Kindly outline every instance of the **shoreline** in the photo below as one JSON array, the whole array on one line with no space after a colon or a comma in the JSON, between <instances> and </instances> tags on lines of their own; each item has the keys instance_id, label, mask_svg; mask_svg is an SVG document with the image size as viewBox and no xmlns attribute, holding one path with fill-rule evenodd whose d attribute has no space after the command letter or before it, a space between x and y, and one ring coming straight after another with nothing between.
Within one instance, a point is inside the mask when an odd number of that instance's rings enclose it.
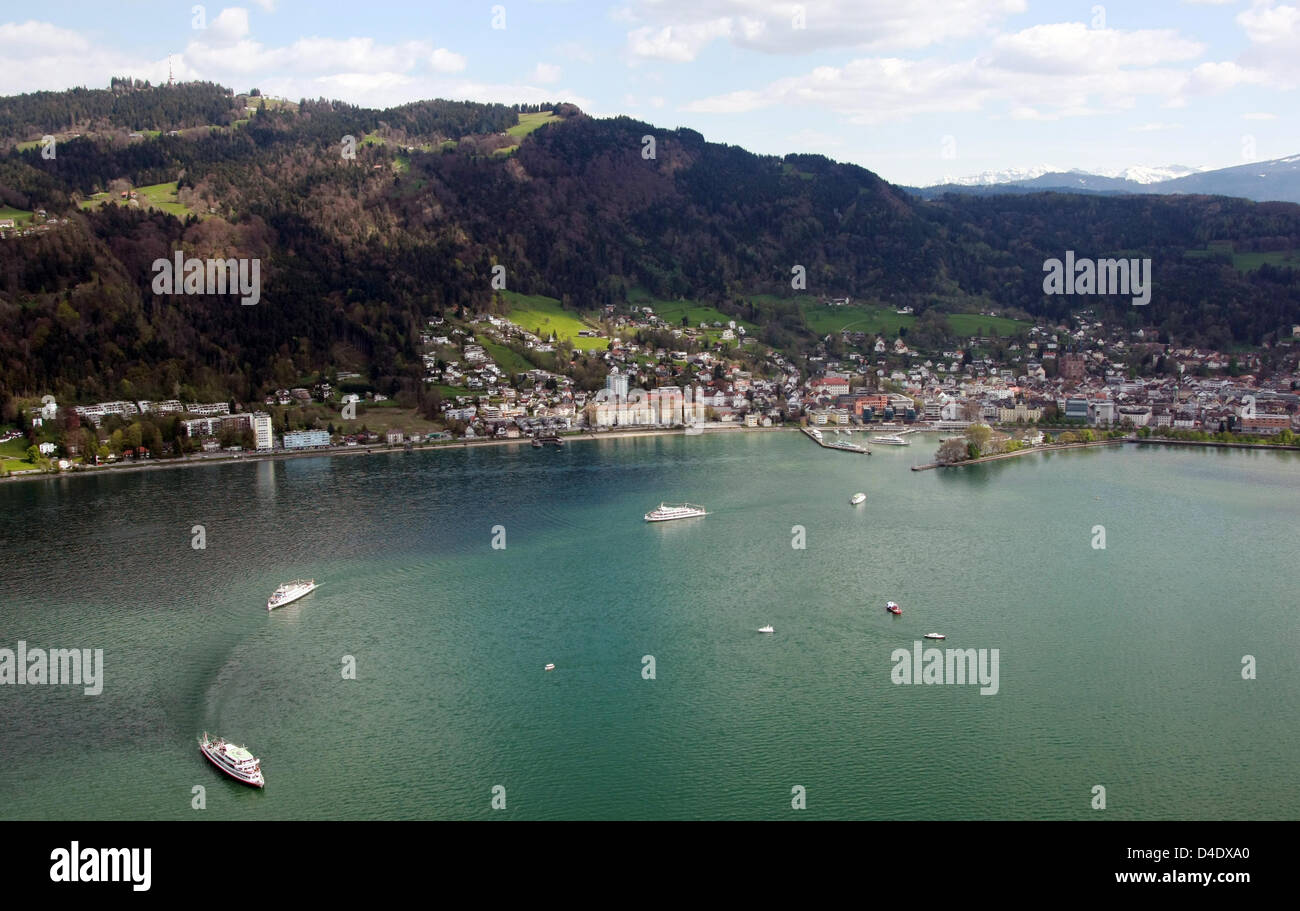
<instances>
[{"instance_id":1,"label":"shoreline","mask_svg":"<svg viewBox=\"0 0 1300 911\"><path fill-rule=\"evenodd\" d=\"M1027 448L1011 452L997 453L952 463L933 462L920 465L913 465L911 471L923 471L944 468L957 468L969 465L1009 459L1033 453L1089 448L1131 442L1130 438L1118 438L1113 439L1061 444L1052 444Z\"/></svg>"},{"instance_id":2,"label":"shoreline","mask_svg":"<svg viewBox=\"0 0 1300 911\"><path fill-rule=\"evenodd\" d=\"M1171 439L1152 437L1144 438L1136 437L1126 441L1142 444L1159 444L1189 446L1197 446L1211 448L1228 448L1285 451L1300 451L1300 445L1234 442Z\"/></svg>"},{"instance_id":3,"label":"shoreline","mask_svg":"<svg viewBox=\"0 0 1300 911\"><path fill-rule=\"evenodd\" d=\"M191 456L180 458L149 460L51 472L31 472L0 478L0 485L12 482L34 481L152 471L310 458L382 454L505 446L531 446L532 436L522 436L506 439L492 438L413 444L409 450L402 444L380 444L295 451L275 451L205 458ZM999 461L1039 452L1063 451L1127 443L1256 450L1300 451L1300 445L1166 439L1154 437L1124 437L1113 439L1032 447L1008 453L997 453L970 460L948 464L933 462L910 466L912 471L925 471ZM690 434L684 428L612 430L602 431L583 430L559 435L566 442L574 442L684 435L698 436L720 433L754 432L761 433L804 431L800 425L786 424L772 427L746 427L742 425L721 425Z\"/></svg>"},{"instance_id":4,"label":"shoreline","mask_svg":"<svg viewBox=\"0 0 1300 911\"><path fill-rule=\"evenodd\" d=\"M0 479L0 485L12 482L34 481L112 475L139 472L311 458L431 451L501 446L531 446L532 436L521 436L509 439L491 438L412 444L409 450L402 444L375 444L367 446L340 446L299 451L268 451L209 458L190 457L137 461L49 472L32 471ZM685 428L643 429L634 430L582 431L560 434L564 443L646 437L688 435ZM707 429L696 435L743 432L783 432L795 429L793 425L774 427L746 427L739 425L725 425Z\"/></svg>"},{"instance_id":5,"label":"shoreline","mask_svg":"<svg viewBox=\"0 0 1300 911\"><path fill-rule=\"evenodd\" d=\"M1028 448L1007 453L996 453L974 459L951 463L934 462L912 466L912 471L923 471L944 468L959 468L964 466L1013 458L1031 453L1069 450L1128 443L1183 446L1230 449L1284 451L1300 451L1300 445L1167 439L1154 437L1146 438L1131 436L1104 440L1064 444L1053 444Z\"/></svg>"}]
</instances>

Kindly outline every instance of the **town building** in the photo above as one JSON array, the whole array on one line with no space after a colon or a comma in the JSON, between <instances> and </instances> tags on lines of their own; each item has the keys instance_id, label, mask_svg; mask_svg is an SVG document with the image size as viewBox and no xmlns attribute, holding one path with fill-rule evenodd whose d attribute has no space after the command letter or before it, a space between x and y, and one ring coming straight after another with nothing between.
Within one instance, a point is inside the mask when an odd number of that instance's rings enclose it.
<instances>
[{"instance_id":1,"label":"town building","mask_svg":"<svg viewBox=\"0 0 1300 911\"><path fill-rule=\"evenodd\" d=\"M283 447L288 450L309 448L330 445L330 438L328 432L324 430L305 430L301 431L287 431L283 436Z\"/></svg>"}]
</instances>

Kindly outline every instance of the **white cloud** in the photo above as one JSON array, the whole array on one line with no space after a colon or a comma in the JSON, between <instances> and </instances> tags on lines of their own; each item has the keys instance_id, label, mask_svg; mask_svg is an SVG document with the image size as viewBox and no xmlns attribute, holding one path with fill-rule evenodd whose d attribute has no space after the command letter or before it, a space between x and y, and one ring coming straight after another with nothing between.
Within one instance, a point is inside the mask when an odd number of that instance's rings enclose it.
<instances>
[{"instance_id":1,"label":"white cloud","mask_svg":"<svg viewBox=\"0 0 1300 911\"><path fill-rule=\"evenodd\" d=\"M551 84L559 81L562 75L561 66L538 62L533 72L532 77L534 81L545 84Z\"/></svg>"},{"instance_id":2,"label":"white cloud","mask_svg":"<svg viewBox=\"0 0 1300 911\"><path fill-rule=\"evenodd\" d=\"M1238 58L1243 67L1257 73L1259 81L1281 88L1290 89L1300 86L1300 7L1275 2L1271 0L1256 0L1251 7L1238 14L1235 21L1240 25L1251 44Z\"/></svg>"},{"instance_id":3,"label":"white cloud","mask_svg":"<svg viewBox=\"0 0 1300 911\"><path fill-rule=\"evenodd\" d=\"M452 52L445 48L438 48L429 56L429 64L436 72L443 73L459 72L464 70L468 64L465 56Z\"/></svg>"},{"instance_id":4,"label":"white cloud","mask_svg":"<svg viewBox=\"0 0 1300 911\"><path fill-rule=\"evenodd\" d=\"M1251 79L1250 73L1233 71L1233 64L1204 64L1191 73L1174 65L1202 53L1202 46L1166 30L1123 31L1114 29L1094 30L1075 24L1037 26L995 38L987 52L969 59L862 57L841 66L820 66L802 75L777 80L765 86L696 100L685 107L690 112L744 112L775 106L824 108L848 117L854 124L902 120L916 114L991 111L1022 120L1047 120L1129 110L1145 97L1168 99L1189 92L1220 90L1226 85Z\"/></svg>"},{"instance_id":5,"label":"white cloud","mask_svg":"<svg viewBox=\"0 0 1300 911\"><path fill-rule=\"evenodd\" d=\"M247 11L233 6L208 21L208 29L191 31L189 44L170 59L151 60L120 51L110 42L92 41L80 34L45 22L0 23L0 56L7 64L0 68L0 94L62 89L71 85L106 86L111 75L125 75L158 83L166 80L170 61L176 80L211 80L244 91L256 84L265 94L286 97L337 97L357 104L383 106L434 97L481 98L463 93L485 90L473 84L447 82L448 76L466 69L466 57L424 39L385 44L366 37L341 39L312 36L300 38L287 45L268 46L250 37ZM545 101L555 93L523 85L514 96L494 94L493 101Z\"/></svg>"},{"instance_id":6,"label":"white cloud","mask_svg":"<svg viewBox=\"0 0 1300 911\"><path fill-rule=\"evenodd\" d=\"M717 38L730 34L731 28L730 20L724 19L684 26L667 26L660 28L642 27L628 33L628 49L633 58L652 59L674 62L688 62L694 59L705 46Z\"/></svg>"},{"instance_id":7,"label":"white cloud","mask_svg":"<svg viewBox=\"0 0 1300 911\"><path fill-rule=\"evenodd\" d=\"M1013 34L997 36L992 45L990 64L1003 69L1033 73L1101 73L1125 68L1150 66L1193 59L1204 52L1203 44L1180 37L1174 30L1152 30L1124 31L1117 29L1091 29L1080 23L1060 23L1034 26Z\"/></svg>"},{"instance_id":8,"label":"white cloud","mask_svg":"<svg viewBox=\"0 0 1300 911\"><path fill-rule=\"evenodd\" d=\"M127 75L157 83L167 80L168 59L149 60L117 50L111 43L93 42L79 33L46 22L28 21L23 23L0 23L0 59L5 63L0 69L0 94L13 94L43 90L61 90L73 86L106 87L111 75ZM194 78L182 63L177 74L184 78Z\"/></svg>"},{"instance_id":9,"label":"white cloud","mask_svg":"<svg viewBox=\"0 0 1300 911\"><path fill-rule=\"evenodd\" d=\"M834 48L877 50L922 48L952 39L980 34L1000 20L1026 9L1026 0L930 0L924 3L901 3L894 0L804 0L800 3L765 0L635 0L630 7L620 9L614 19L639 25L628 33L628 49L633 59L644 58L681 62L693 60L708 44L723 38L740 47L776 54L802 54ZM802 21L796 21L796 9L802 8Z\"/></svg>"},{"instance_id":10,"label":"white cloud","mask_svg":"<svg viewBox=\"0 0 1300 911\"><path fill-rule=\"evenodd\" d=\"M1262 112L1243 113L1241 119L1265 121L1277 119L1277 115L1272 113Z\"/></svg>"},{"instance_id":11,"label":"white cloud","mask_svg":"<svg viewBox=\"0 0 1300 911\"><path fill-rule=\"evenodd\" d=\"M1262 71L1243 67L1233 62L1208 62L1198 66L1192 71L1190 87L1193 91L1213 93L1223 92L1242 84L1259 84L1267 81L1267 75Z\"/></svg>"},{"instance_id":12,"label":"white cloud","mask_svg":"<svg viewBox=\"0 0 1300 911\"><path fill-rule=\"evenodd\" d=\"M246 9L234 7L224 9L214 18L208 21L206 31L206 37L214 44L233 44L243 39L249 34L250 28L248 13Z\"/></svg>"},{"instance_id":13,"label":"white cloud","mask_svg":"<svg viewBox=\"0 0 1300 911\"><path fill-rule=\"evenodd\" d=\"M48 23L31 20L24 23L0 23L0 47L9 59L28 59L39 54L60 51L84 52L92 48L90 42L77 33Z\"/></svg>"}]
</instances>

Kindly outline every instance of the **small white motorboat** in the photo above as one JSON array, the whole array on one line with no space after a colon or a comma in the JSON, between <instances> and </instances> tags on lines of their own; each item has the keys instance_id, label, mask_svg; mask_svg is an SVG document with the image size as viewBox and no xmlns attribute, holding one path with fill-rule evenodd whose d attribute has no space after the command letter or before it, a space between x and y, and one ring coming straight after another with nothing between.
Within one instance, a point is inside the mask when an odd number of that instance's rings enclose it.
<instances>
[{"instance_id":1,"label":"small white motorboat","mask_svg":"<svg viewBox=\"0 0 1300 911\"><path fill-rule=\"evenodd\" d=\"M553 671L556 666L554 663L547 663L544 668L545 671Z\"/></svg>"},{"instance_id":2,"label":"small white motorboat","mask_svg":"<svg viewBox=\"0 0 1300 911\"><path fill-rule=\"evenodd\" d=\"M862 504L867 499L866 494L862 492L857 492L851 499L851 504L856 506Z\"/></svg>"},{"instance_id":3,"label":"small white motorboat","mask_svg":"<svg viewBox=\"0 0 1300 911\"><path fill-rule=\"evenodd\" d=\"M924 639L937 640L943 640L947 638L944 634L934 633L929 633L924 635Z\"/></svg>"},{"instance_id":4,"label":"small white motorboat","mask_svg":"<svg viewBox=\"0 0 1300 911\"><path fill-rule=\"evenodd\" d=\"M775 632L772 625L768 624L756 630L761 633L766 633L770 634Z\"/></svg>"}]
</instances>

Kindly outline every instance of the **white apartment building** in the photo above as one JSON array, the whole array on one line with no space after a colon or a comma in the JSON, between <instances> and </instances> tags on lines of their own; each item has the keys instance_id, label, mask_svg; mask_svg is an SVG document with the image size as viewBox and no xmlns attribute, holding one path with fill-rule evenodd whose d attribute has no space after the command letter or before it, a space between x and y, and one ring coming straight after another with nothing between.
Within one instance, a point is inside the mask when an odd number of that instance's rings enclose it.
<instances>
[{"instance_id":1,"label":"white apartment building","mask_svg":"<svg viewBox=\"0 0 1300 911\"><path fill-rule=\"evenodd\" d=\"M264 412L254 412L251 417L256 450L269 450L273 448L273 433L271 416Z\"/></svg>"}]
</instances>

